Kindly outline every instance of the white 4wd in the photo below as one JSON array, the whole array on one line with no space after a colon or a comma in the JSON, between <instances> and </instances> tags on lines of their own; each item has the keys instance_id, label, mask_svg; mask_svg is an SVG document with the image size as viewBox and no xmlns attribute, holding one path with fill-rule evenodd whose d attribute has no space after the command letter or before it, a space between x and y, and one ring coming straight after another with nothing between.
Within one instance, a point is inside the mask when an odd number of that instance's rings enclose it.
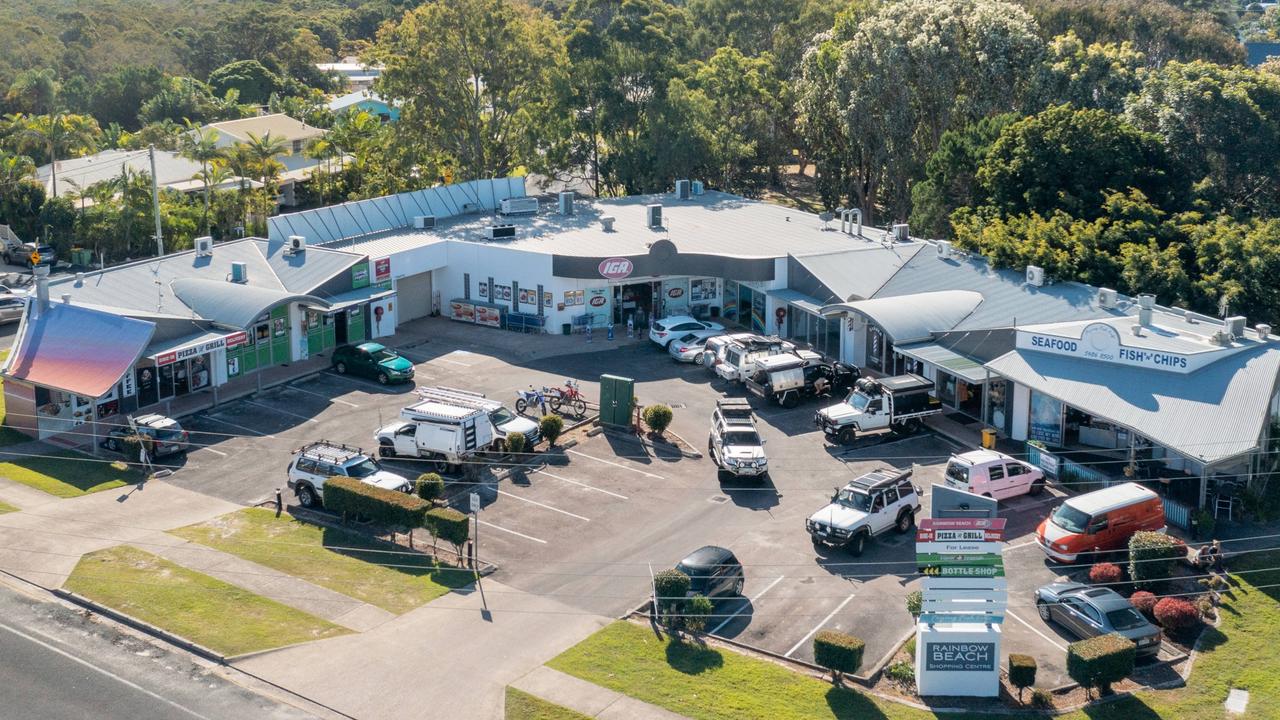
<instances>
[{"instance_id":1,"label":"white 4wd","mask_svg":"<svg viewBox=\"0 0 1280 720\"><path fill-rule=\"evenodd\" d=\"M951 456L945 471L945 484L950 487L1000 500L1026 494L1038 494L1043 490L1045 481L1043 470L999 452L984 449Z\"/></svg>"},{"instance_id":2,"label":"white 4wd","mask_svg":"<svg viewBox=\"0 0 1280 720\"><path fill-rule=\"evenodd\" d=\"M708 441L708 453L718 468L721 475L728 474L738 477L764 477L768 472L768 463L764 448L764 441L760 437L754 422L751 405L744 399L723 399L718 401L711 419L711 429Z\"/></svg>"},{"instance_id":3,"label":"white 4wd","mask_svg":"<svg viewBox=\"0 0 1280 720\"><path fill-rule=\"evenodd\" d=\"M376 460L358 448L323 441L304 446L296 451L288 467L287 486L294 491L301 506L309 508L322 506L323 498L323 485L329 477L352 477L381 488L409 493L413 490L413 484L405 477L382 469Z\"/></svg>"},{"instance_id":4,"label":"white 4wd","mask_svg":"<svg viewBox=\"0 0 1280 720\"><path fill-rule=\"evenodd\" d=\"M892 529L905 534L915 525L915 514L920 511L920 491L911 483L912 470L881 468L855 479L833 495L830 503L810 516L805 524L815 546L827 545L843 547L856 556L861 555L868 539Z\"/></svg>"}]
</instances>

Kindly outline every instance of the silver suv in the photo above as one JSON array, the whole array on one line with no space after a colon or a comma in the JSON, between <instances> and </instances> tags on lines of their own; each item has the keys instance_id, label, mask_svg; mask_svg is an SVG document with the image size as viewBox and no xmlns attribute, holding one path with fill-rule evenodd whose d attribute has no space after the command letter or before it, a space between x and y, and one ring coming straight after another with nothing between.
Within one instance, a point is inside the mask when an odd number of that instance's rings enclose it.
<instances>
[{"instance_id":1,"label":"silver suv","mask_svg":"<svg viewBox=\"0 0 1280 720\"><path fill-rule=\"evenodd\" d=\"M712 415L708 447L709 455L718 468L720 476L729 475L736 477L755 477L762 478L768 474L768 462L764 447L765 441L761 439L755 425L752 408L745 399L720 399Z\"/></svg>"},{"instance_id":2,"label":"silver suv","mask_svg":"<svg viewBox=\"0 0 1280 720\"><path fill-rule=\"evenodd\" d=\"M318 441L304 446L295 452L287 470L288 475L287 486L295 492L300 505L307 508L320 507L323 501L323 485L329 477L352 477L379 488L409 493L413 491L413 484L405 477L382 469L381 465L371 456L361 449L327 441Z\"/></svg>"}]
</instances>

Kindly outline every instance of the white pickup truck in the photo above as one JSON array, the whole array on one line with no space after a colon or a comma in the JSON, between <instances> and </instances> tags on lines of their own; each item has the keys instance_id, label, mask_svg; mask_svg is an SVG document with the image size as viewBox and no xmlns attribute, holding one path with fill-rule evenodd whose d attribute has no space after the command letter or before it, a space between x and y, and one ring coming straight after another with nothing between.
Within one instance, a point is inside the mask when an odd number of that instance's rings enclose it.
<instances>
[{"instance_id":1,"label":"white pickup truck","mask_svg":"<svg viewBox=\"0 0 1280 720\"><path fill-rule=\"evenodd\" d=\"M856 381L852 390L843 402L818 410L815 417L815 424L823 431L826 438L844 445L851 444L859 434L883 430L910 433L920 429L924 417L942 412L941 403L933 393L934 383L924 377L909 374L876 379L863 378Z\"/></svg>"},{"instance_id":2,"label":"white pickup truck","mask_svg":"<svg viewBox=\"0 0 1280 720\"><path fill-rule=\"evenodd\" d=\"M487 410L470 405L453 404L435 400L424 400L401 410L401 421L380 428L375 435L380 455L385 458L398 456L424 458L433 461L434 469L439 472L455 470L459 464L479 451L489 448L495 440L493 426Z\"/></svg>"}]
</instances>

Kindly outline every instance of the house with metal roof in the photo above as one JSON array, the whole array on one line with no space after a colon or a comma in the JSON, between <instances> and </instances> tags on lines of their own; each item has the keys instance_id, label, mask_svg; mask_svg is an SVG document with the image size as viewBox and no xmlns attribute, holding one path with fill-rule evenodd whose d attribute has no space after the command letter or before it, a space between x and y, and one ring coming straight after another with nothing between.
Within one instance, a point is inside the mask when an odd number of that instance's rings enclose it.
<instances>
[{"instance_id":1,"label":"house with metal roof","mask_svg":"<svg viewBox=\"0 0 1280 720\"><path fill-rule=\"evenodd\" d=\"M218 147L228 148L257 139L269 138L284 142L284 150L273 157L283 169L279 176L280 184L279 204L286 207L295 205L294 187L296 182L308 182L322 161L307 156L304 151L310 141L324 136L328 131L307 124L282 113L275 113L246 118L209 123L200 129L202 133L216 132L215 143Z\"/></svg>"},{"instance_id":2,"label":"house with metal roof","mask_svg":"<svg viewBox=\"0 0 1280 720\"><path fill-rule=\"evenodd\" d=\"M78 158L57 161L56 169L58 182L57 193L59 197L78 195L76 207L86 207L93 203L83 194L86 189L98 183L117 179L126 171L150 175L153 169L147 150L135 151L111 149ZM202 169L201 164L182 157L176 152L156 149L155 153L155 173L159 187L186 193L203 191L203 183L198 177ZM54 164L48 163L36 168L37 179L44 184L47 194L52 195ZM239 187L242 179L236 175L215 185L213 189L227 189ZM261 186L258 181L242 180L256 187Z\"/></svg>"},{"instance_id":3,"label":"house with metal roof","mask_svg":"<svg viewBox=\"0 0 1280 720\"><path fill-rule=\"evenodd\" d=\"M385 101L381 96L367 89L360 89L337 97L327 102L327 108L336 115L351 113L366 112L384 122L394 122L399 120L400 111L398 107Z\"/></svg>"}]
</instances>

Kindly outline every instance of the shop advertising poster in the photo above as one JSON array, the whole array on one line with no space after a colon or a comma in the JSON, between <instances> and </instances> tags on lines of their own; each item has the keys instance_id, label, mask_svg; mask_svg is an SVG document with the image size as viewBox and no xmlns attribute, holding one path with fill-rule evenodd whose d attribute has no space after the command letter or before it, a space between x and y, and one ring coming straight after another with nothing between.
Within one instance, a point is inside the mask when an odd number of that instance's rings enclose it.
<instances>
[{"instance_id":1,"label":"shop advertising poster","mask_svg":"<svg viewBox=\"0 0 1280 720\"><path fill-rule=\"evenodd\" d=\"M373 282L377 283L388 282L391 278L391 261L389 257L383 257L373 260Z\"/></svg>"},{"instance_id":2,"label":"shop advertising poster","mask_svg":"<svg viewBox=\"0 0 1280 720\"><path fill-rule=\"evenodd\" d=\"M395 308L396 304L396 296L392 295L372 301L370 305L374 323L371 337L376 338L388 336L394 334L396 326Z\"/></svg>"},{"instance_id":3,"label":"shop advertising poster","mask_svg":"<svg viewBox=\"0 0 1280 720\"><path fill-rule=\"evenodd\" d=\"M478 324L496 328L501 326L501 311L499 308L477 305L474 309L475 322Z\"/></svg>"},{"instance_id":4,"label":"shop advertising poster","mask_svg":"<svg viewBox=\"0 0 1280 720\"><path fill-rule=\"evenodd\" d=\"M476 321L476 306L470 303L456 301L450 302L450 318L456 321L472 323Z\"/></svg>"},{"instance_id":5,"label":"shop advertising poster","mask_svg":"<svg viewBox=\"0 0 1280 720\"><path fill-rule=\"evenodd\" d=\"M369 265L367 261L359 263L351 268L352 289L358 289L368 287L370 283Z\"/></svg>"},{"instance_id":6,"label":"shop advertising poster","mask_svg":"<svg viewBox=\"0 0 1280 720\"><path fill-rule=\"evenodd\" d=\"M1030 402L1030 431L1031 439L1040 441L1052 446L1061 446L1063 442L1063 406L1062 402L1044 394L1032 391Z\"/></svg>"}]
</instances>

